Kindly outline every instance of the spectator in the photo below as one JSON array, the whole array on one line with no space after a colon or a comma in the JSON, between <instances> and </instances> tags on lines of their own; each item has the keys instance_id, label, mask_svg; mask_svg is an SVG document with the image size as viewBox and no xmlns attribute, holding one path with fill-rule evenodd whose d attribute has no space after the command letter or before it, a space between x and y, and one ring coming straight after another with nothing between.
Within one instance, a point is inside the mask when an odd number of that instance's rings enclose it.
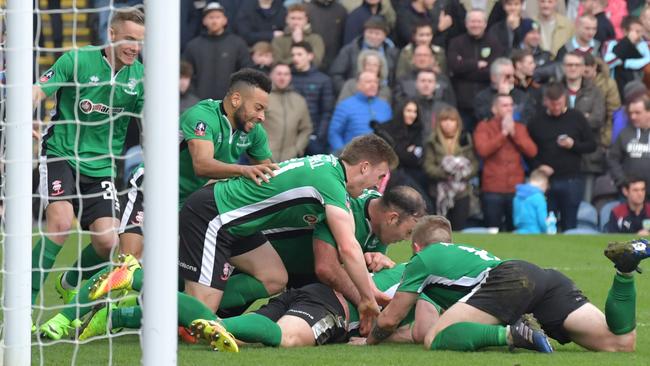
<instances>
[{"instance_id":1,"label":"spectator","mask_svg":"<svg viewBox=\"0 0 650 366\"><path fill-rule=\"evenodd\" d=\"M556 11L557 0L539 0L539 12L537 21L539 21L541 38L541 48L551 53L554 58L559 49L570 40L574 32L573 26L568 18Z\"/></svg>"},{"instance_id":2,"label":"spectator","mask_svg":"<svg viewBox=\"0 0 650 366\"><path fill-rule=\"evenodd\" d=\"M643 26L643 37L646 42L650 41L650 4L647 4L640 13L639 18Z\"/></svg>"},{"instance_id":3,"label":"spectator","mask_svg":"<svg viewBox=\"0 0 650 366\"><path fill-rule=\"evenodd\" d=\"M370 19L376 17L383 19L386 24L387 31L386 34L389 34L395 23L396 18L395 13L389 1L385 0L363 0L357 7L350 11L346 20L343 37L343 44L346 45L353 41L358 37L362 36L365 30L364 24Z\"/></svg>"},{"instance_id":4,"label":"spectator","mask_svg":"<svg viewBox=\"0 0 650 366\"><path fill-rule=\"evenodd\" d=\"M489 64L501 55L501 51L497 43L485 36L486 21L485 12L478 10L473 10L467 13L466 24L467 32L452 39L449 45L447 57L449 70L452 75L452 82L458 103L458 108L463 120L465 129L470 132L474 130L475 120L473 99L478 92L489 85Z\"/></svg>"},{"instance_id":5,"label":"spectator","mask_svg":"<svg viewBox=\"0 0 650 366\"><path fill-rule=\"evenodd\" d=\"M466 32L465 21L467 12L462 4L457 0L449 0L445 1L436 1L434 5L433 14L433 26L436 27L434 34L433 44L437 45L446 50L451 39Z\"/></svg>"},{"instance_id":6,"label":"spectator","mask_svg":"<svg viewBox=\"0 0 650 366\"><path fill-rule=\"evenodd\" d=\"M512 95L507 94L497 94L491 103L493 118L478 123L474 136L474 141L477 154L483 161L483 165L481 181L481 201L485 227L497 227L508 232L513 230L512 207L516 184L524 183L524 170L522 158L533 158L537 153L537 147L529 135L525 125L516 122L513 116L514 106Z\"/></svg>"},{"instance_id":7,"label":"spectator","mask_svg":"<svg viewBox=\"0 0 650 366\"><path fill-rule=\"evenodd\" d=\"M525 12L531 19L539 19L539 0L525 0L524 5ZM569 17L569 9L565 3L565 1L559 1L556 6L556 10L561 14L567 14ZM573 6L576 8L572 13L577 15L577 6ZM568 0L567 2L571 3L579 0ZM575 15L574 16L570 19L575 19Z\"/></svg>"},{"instance_id":8,"label":"spectator","mask_svg":"<svg viewBox=\"0 0 650 366\"><path fill-rule=\"evenodd\" d=\"M276 63L271 71L270 77L274 87L269 95L264 128L267 132L272 156L274 161L282 161L302 156L309 142L309 138L313 130L311 118L304 98L290 87L291 79L291 70L289 65L281 63Z\"/></svg>"},{"instance_id":9,"label":"spectator","mask_svg":"<svg viewBox=\"0 0 650 366\"><path fill-rule=\"evenodd\" d=\"M419 107L420 113L420 117L422 124L422 136L425 141L429 137L435 128L438 113L443 109L451 107L451 105L447 104L437 87L437 77L433 70L424 69L419 71L415 83L415 88L416 92L415 97Z\"/></svg>"},{"instance_id":10,"label":"spectator","mask_svg":"<svg viewBox=\"0 0 650 366\"><path fill-rule=\"evenodd\" d=\"M371 126L371 122L383 123L389 121L392 117L391 109L388 103L377 97L379 86L379 80L375 73L367 72L363 72L359 74L357 86L358 92L352 96L344 100L336 106L329 127L329 142L333 152L337 153L351 140L355 137L372 132Z\"/></svg>"},{"instance_id":11,"label":"spectator","mask_svg":"<svg viewBox=\"0 0 650 366\"><path fill-rule=\"evenodd\" d=\"M194 38L199 35L201 31L202 13L201 3L190 1L184 1L180 3L180 46L181 54L183 53L187 44ZM98 39L96 43L101 44L105 42L105 35L98 34L98 37L104 37ZM94 2L93 6L95 6Z\"/></svg>"},{"instance_id":12,"label":"spectator","mask_svg":"<svg viewBox=\"0 0 650 366\"><path fill-rule=\"evenodd\" d=\"M625 177L636 175L645 180L647 187L650 181L650 100L646 95L642 95L628 103L627 108L630 123L621 131L616 140L609 150L607 160L608 170L616 185L620 187L625 183Z\"/></svg>"},{"instance_id":13,"label":"spectator","mask_svg":"<svg viewBox=\"0 0 650 366\"><path fill-rule=\"evenodd\" d=\"M195 94L201 99L211 98L216 100L224 97L228 87L228 79L223 75L229 75L242 68L252 65L246 43L238 36L226 30L227 20L224 8L218 3L213 2L208 4L203 11L203 24L206 29L201 35L193 39L187 46L182 58L193 66L194 72L193 82Z\"/></svg>"},{"instance_id":14,"label":"spectator","mask_svg":"<svg viewBox=\"0 0 650 366\"><path fill-rule=\"evenodd\" d=\"M514 68L514 72L515 78L513 87L525 93L529 109L534 114L541 105L542 97L541 90L541 86L534 78L536 69L536 65L531 51L518 49L519 50L513 50L511 58Z\"/></svg>"},{"instance_id":15,"label":"spectator","mask_svg":"<svg viewBox=\"0 0 650 366\"><path fill-rule=\"evenodd\" d=\"M268 75L270 72L271 67L274 63L274 59L272 51L271 43L265 41L261 41L256 43L251 49L251 59L253 64L253 68L263 72Z\"/></svg>"},{"instance_id":16,"label":"spectator","mask_svg":"<svg viewBox=\"0 0 650 366\"><path fill-rule=\"evenodd\" d=\"M390 104L391 102L391 90L388 84L388 68L386 60L380 53L374 50L367 49L362 51L359 53L357 65L357 69L361 72L368 71L376 74L379 79L379 92L378 97L381 98ZM357 82L356 78L349 78L343 85L342 89L337 98L337 103L351 96L357 92Z\"/></svg>"},{"instance_id":17,"label":"spectator","mask_svg":"<svg viewBox=\"0 0 650 366\"><path fill-rule=\"evenodd\" d=\"M397 47L402 48L407 44L412 41L412 36L414 32L414 28L416 24L428 24L432 26L433 22L433 7L435 3L435 0L410 0L408 1L404 1L402 6L396 10L397 14L397 19L394 32L395 36L395 42ZM433 38L433 34L431 34L431 39Z\"/></svg>"},{"instance_id":18,"label":"spectator","mask_svg":"<svg viewBox=\"0 0 650 366\"><path fill-rule=\"evenodd\" d=\"M393 119L390 123L377 124L375 128L375 133L382 137L392 146L399 158L399 165L396 169L392 171L388 187L399 185L407 185L412 187L419 191L427 203L428 212L433 211L433 206L428 197L426 189L427 179L422 168L423 154L423 136L421 119L419 117L419 108L417 102L413 99L409 99L404 102L404 104L397 108Z\"/></svg>"},{"instance_id":19,"label":"spectator","mask_svg":"<svg viewBox=\"0 0 650 366\"><path fill-rule=\"evenodd\" d=\"M627 201L620 204L612 209L607 226L607 232L612 233L630 233L642 236L646 236L650 235L650 202L646 202L646 180L634 177L628 179L623 187L622 191Z\"/></svg>"},{"instance_id":20,"label":"spectator","mask_svg":"<svg viewBox=\"0 0 650 366\"><path fill-rule=\"evenodd\" d=\"M327 153L329 151L327 145L327 136L329 123L334 106L334 97L331 79L310 63L313 58L311 47L308 43L302 42L292 45L292 65L293 63L292 75L293 85L296 91L306 99L313 127L313 133L310 137L309 145L306 150L308 155Z\"/></svg>"},{"instance_id":21,"label":"spectator","mask_svg":"<svg viewBox=\"0 0 650 366\"><path fill-rule=\"evenodd\" d=\"M643 27L641 23L637 18L631 17L626 17L623 21L622 25L625 33L625 37L618 41L612 41L607 44L604 60L609 66L612 71L618 87L619 93L623 94L624 87L627 83L641 78L640 72L644 67L650 63L650 49L648 45L642 38L643 31Z\"/></svg>"},{"instance_id":22,"label":"spectator","mask_svg":"<svg viewBox=\"0 0 650 366\"><path fill-rule=\"evenodd\" d=\"M325 52L325 47L321 36L312 32L305 5L301 4L294 4L287 9L286 26L283 35L273 38L271 43L273 48L273 57L275 61L289 64L291 61L291 44L305 41L304 42L309 43L312 48L314 56L312 63L318 67L321 62Z\"/></svg>"},{"instance_id":23,"label":"spectator","mask_svg":"<svg viewBox=\"0 0 650 366\"><path fill-rule=\"evenodd\" d=\"M429 179L429 191L431 196L435 198L437 214L446 216L450 221L454 230L462 230L469 215L470 201L472 190L469 180L476 177L478 169L478 160L475 156L471 136L463 131L461 116L456 109L450 107L440 111L434 132L429 138L425 147L424 160L423 164L425 173Z\"/></svg>"},{"instance_id":24,"label":"spectator","mask_svg":"<svg viewBox=\"0 0 650 366\"><path fill-rule=\"evenodd\" d=\"M431 24L427 23L417 23L413 26L412 41L401 50L397 64L395 74L395 79L398 81L414 72L417 67L414 64L413 54L416 47L423 45L428 46L431 50L435 59L435 67L437 73L447 73L446 58L444 50L440 47L432 44L433 36L433 30Z\"/></svg>"},{"instance_id":25,"label":"spectator","mask_svg":"<svg viewBox=\"0 0 650 366\"><path fill-rule=\"evenodd\" d=\"M529 51L532 53L536 67L534 79L541 83L545 83L556 76L556 68L552 60L552 56L549 52L544 50L540 47L541 37L539 23L535 21L523 19L521 29L522 27L523 40L519 47L520 49Z\"/></svg>"},{"instance_id":26,"label":"spectator","mask_svg":"<svg viewBox=\"0 0 650 366\"><path fill-rule=\"evenodd\" d=\"M597 22L595 17L591 15L583 15L578 17L575 24L575 35L564 45L559 49L556 58L558 60L562 60L567 53L575 51L585 54L588 53L595 57L599 56L602 43L594 37L596 33Z\"/></svg>"},{"instance_id":27,"label":"spectator","mask_svg":"<svg viewBox=\"0 0 650 366\"><path fill-rule=\"evenodd\" d=\"M602 59L591 56L591 54L584 54L585 68L583 78L587 80L597 87L601 92L605 100L605 121L600 131L600 146L607 148L611 144L612 128L612 120L614 112L621 107L619 92L615 81L609 77L609 70L606 64Z\"/></svg>"},{"instance_id":28,"label":"spectator","mask_svg":"<svg viewBox=\"0 0 650 366\"><path fill-rule=\"evenodd\" d=\"M511 96L515 104L515 119L526 124L534 110L528 110L529 106L527 102L527 97L525 93L519 89L514 87L515 82L514 68L511 59L500 57L493 62L490 67L490 86L484 89L477 94L474 99L474 109L476 120L481 121L492 117L492 101L497 94L505 94Z\"/></svg>"},{"instance_id":29,"label":"spectator","mask_svg":"<svg viewBox=\"0 0 650 366\"><path fill-rule=\"evenodd\" d=\"M480 10L486 15L486 20L490 17L492 13L496 6L499 0L474 1L471 0L460 0L460 2L468 12L475 9Z\"/></svg>"},{"instance_id":30,"label":"spectator","mask_svg":"<svg viewBox=\"0 0 650 366\"><path fill-rule=\"evenodd\" d=\"M625 106L629 105L630 103L638 98L648 94L648 90L644 83L640 81L634 81L627 84L624 89L624 93L623 97L624 105L615 111L612 118L612 133L611 144L613 144L622 130L629 124L629 120Z\"/></svg>"},{"instance_id":31,"label":"spectator","mask_svg":"<svg viewBox=\"0 0 650 366\"><path fill-rule=\"evenodd\" d=\"M179 114L181 114L188 108L200 101L201 100L197 97L190 91L191 81L193 74L193 69L191 64L185 61L180 61L180 78L179 83L180 99Z\"/></svg>"},{"instance_id":32,"label":"spectator","mask_svg":"<svg viewBox=\"0 0 650 366\"><path fill-rule=\"evenodd\" d=\"M608 0L581 0L583 12L583 15L589 15L594 17L597 21L597 30L594 38L603 44L607 41L617 38L613 25L605 11L608 4Z\"/></svg>"},{"instance_id":33,"label":"spectator","mask_svg":"<svg viewBox=\"0 0 650 366\"><path fill-rule=\"evenodd\" d=\"M516 233L521 234L543 234L547 232L547 226L546 221L548 213L546 199L544 195L548 188L548 177L541 169L537 169L531 172L528 184L518 184L516 187L516 193L513 202L513 220Z\"/></svg>"},{"instance_id":34,"label":"spectator","mask_svg":"<svg viewBox=\"0 0 650 366\"><path fill-rule=\"evenodd\" d=\"M392 79L392 73L395 67L399 50L395 48L391 41L386 38L389 32L388 24L381 17L373 17L364 23L364 33L353 41L343 47L332 64L329 73L333 80L335 92L339 93L347 79L356 77L357 73L358 56L361 51L367 49L373 49L384 55L387 62L389 73L389 84Z\"/></svg>"},{"instance_id":35,"label":"spectator","mask_svg":"<svg viewBox=\"0 0 650 366\"><path fill-rule=\"evenodd\" d=\"M513 48L517 48L523 39L522 28L522 22L525 19L522 15L522 10L523 0L502 0L501 5L506 15L506 18L490 26L488 33L488 37L491 37L499 42L506 54L510 54L510 52Z\"/></svg>"},{"instance_id":36,"label":"spectator","mask_svg":"<svg viewBox=\"0 0 650 366\"><path fill-rule=\"evenodd\" d=\"M559 212L559 222L563 230L575 228L577 224L577 211L584 194L584 180L581 173L581 161L582 155L596 151L596 142L589 124L581 112L567 108L567 93L565 87L560 83L553 82L546 86L543 96L543 103L545 110L540 109L528 126L529 133L538 148L538 153L533 162L534 168L540 168L551 177L550 182L550 188L547 194L549 201L549 210Z\"/></svg>"},{"instance_id":37,"label":"spectator","mask_svg":"<svg viewBox=\"0 0 650 366\"><path fill-rule=\"evenodd\" d=\"M320 35L323 40L325 51L320 67L321 71L326 72L330 66L342 46L343 34L347 12L345 8L336 1L330 0L313 0L309 3L305 4L313 32Z\"/></svg>"},{"instance_id":38,"label":"spectator","mask_svg":"<svg viewBox=\"0 0 650 366\"><path fill-rule=\"evenodd\" d=\"M597 141L600 141L601 131L604 127L606 118L605 113L606 111L605 100L600 90L588 80L583 78L585 67L584 55L578 51L573 51L564 55L563 62L564 84L568 91L568 105L569 109L574 109L582 113L589 124L592 134ZM605 170L605 152L603 147L598 143L595 152L583 155L581 170L585 179L585 186L584 197L585 201L590 202L591 200L593 184L596 176L601 175Z\"/></svg>"},{"instance_id":39,"label":"spectator","mask_svg":"<svg viewBox=\"0 0 650 366\"><path fill-rule=\"evenodd\" d=\"M419 61L413 61L414 65L419 65L417 68L406 76L399 78L396 84L394 93L396 102L401 102L408 98L418 98L422 95L428 95L431 97L428 93L422 93L418 89L417 83L418 75L422 72L430 73L433 72L432 81L434 87L433 98L452 106L456 106L456 98L449 78L444 74L435 71L435 68L421 66ZM430 49L426 46L418 46L414 54L414 58L426 58L431 59ZM431 61L424 64L431 64Z\"/></svg>"},{"instance_id":40,"label":"spectator","mask_svg":"<svg viewBox=\"0 0 650 366\"><path fill-rule=\"evenodd\" d=\"M237 16L237 31L246 41L249 47L260 41L264 41L271 42L275 37L279 37L284 34L285 20L287 14L286 9L283 5L282 0L249 0L241 3Z\"/></svg>"}]
</instances>

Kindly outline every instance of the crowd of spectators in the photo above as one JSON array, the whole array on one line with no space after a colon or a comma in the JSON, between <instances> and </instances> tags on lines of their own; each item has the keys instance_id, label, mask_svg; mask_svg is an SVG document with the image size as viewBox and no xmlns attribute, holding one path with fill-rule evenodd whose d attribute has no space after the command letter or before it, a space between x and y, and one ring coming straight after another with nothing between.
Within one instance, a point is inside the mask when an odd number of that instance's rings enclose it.
<instances>
[{"instance_id":1,"label":"crowd of spectators","mask_svg":"<svg viewBox=\"0 0 650 366\"><path fill-rule=\"evenodd\" d=\"M253 67L270 74L273 86L265 123L275 161L308 154L335 153L357 135L375 132L390 142L400 157L400 166L393 172L388 184L410 184L426 196L429 211L448 216L456 231L469 226L495 227L510 232L521 222L521 232L545 232L545 208L557 215L560 232L580 228L580 213L584 205L613 207L598 199L605 195L622 203L600 227L616 232L632 224L647 232L650 216L647 206L638 202L639 182L650 183L650 99L647 86L650 82L650 1L594 0L273 0L181 1L181 98L184 105L203 98L223 99L229 75L242 67ZM549 205L537 202L545 196Z\"/></svg>"}]
</instances>

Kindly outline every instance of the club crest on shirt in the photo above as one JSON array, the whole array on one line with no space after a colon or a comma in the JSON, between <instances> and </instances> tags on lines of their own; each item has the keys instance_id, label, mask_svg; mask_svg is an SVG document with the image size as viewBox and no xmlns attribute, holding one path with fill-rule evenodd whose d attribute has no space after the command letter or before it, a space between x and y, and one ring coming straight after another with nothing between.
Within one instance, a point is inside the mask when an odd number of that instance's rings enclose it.
<instances>
[{"instance_id":1,"label":"club crest on shirt","mask_svg":"<svg viewBox=\"0 0 650 366\"><path fill-rule=\"evenodd\" d=\"M204 121L199 120L196 124L194 130L194 134L197 136L205 136L207 126Z\"/></svg>"},{"instance_id":2,"label":"club crest on shirt","mask_svg":"<svg viewBox=\"0 0 650 366\"><path fill-rule=\"evenodd\" d=\"M488 58L490 56L491 52L491 48L489 47L483 47L480 52L481 57L484 58Z\"/></svg>"},{"instance_id":3,"label":"club crest on shirt","mask_svg":"<svg viewBox=\"0 0 650 366\"><path fill-rule=\"evenodd\" d=\"M55 74L55 73L54 69L49 69L40 77L39 81L42 83L44 83L50 80Z\"/></svg>"},{"instance_id":4,"label":"club crest on shirt","mask_svg":"<svg viewBox=\"0 0 650 366\"><path fill-rule=\"evenodd\" d=\"M137 85L137 80L133 78L130 78L127 83L126 87L124 89L123 87L123 92L130 95L137 95L137 91L135 90Z\"/></svg>"}]
</instances>

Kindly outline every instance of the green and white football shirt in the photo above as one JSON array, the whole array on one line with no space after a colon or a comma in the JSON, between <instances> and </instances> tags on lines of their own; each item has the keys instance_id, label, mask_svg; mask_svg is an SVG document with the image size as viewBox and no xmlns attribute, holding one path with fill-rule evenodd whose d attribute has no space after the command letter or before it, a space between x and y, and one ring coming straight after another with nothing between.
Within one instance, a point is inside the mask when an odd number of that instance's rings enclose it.
<instances>
[{"instance_id":1,"label":"green and white football shirt","mask_svg":"<svg viewBox=\"0 0 650 366\"><path fill-rule=\"evenodd\" d=\"M100 47L87 46L64 53L40 78L38 84L46 95L56 94L56 113L46 131L43 138L44 154L66 159L70 165L84 175L92 177L116 177L114 158L122 153L127 129L131 117L140 115L144 100L143 75L143 66L138 60L129 66L125 66L118 70L113 70Z\"/></svg>"}]
</instances>

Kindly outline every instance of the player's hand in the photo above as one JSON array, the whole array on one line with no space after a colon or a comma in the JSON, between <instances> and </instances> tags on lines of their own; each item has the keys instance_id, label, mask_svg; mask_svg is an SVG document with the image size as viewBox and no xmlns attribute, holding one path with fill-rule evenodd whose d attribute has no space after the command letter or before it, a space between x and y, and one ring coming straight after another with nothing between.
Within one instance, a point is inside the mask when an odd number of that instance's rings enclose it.
<instances>
[{"instance_id":1,"label":"player's hand","mask_svg":"<svg viewBox=\"0 0 650 366\"><path fill-rule=\"evenodd\" d=\"M385 255L381 253L377 252L369 252L364 254L364 258L366 262L369 271L373 272L377 272L385 268L391 268L395 266L395 262Z\"/></svg>"},{"instance_id":2,"label":"player's hand","mask_svg":"<svg viewBox=\"0 0 650 366\"><path fill-rule=\"evenodd\" d=\"M367 336L372 328L373 320L378 316L380 312L379 308L375 299L365 299L360 302L357 308L359 313L360 321L359 320L360 326L359 331L362 336Z\"/></svg>"},{"instance_id":3,"label":"player's hand","mask_svg":"<svg viewBox=\"0 0 650 366\"><path fill-rule=\"evenodd\" d=\"M280 167L274 163L265 163L263 164L244 166L242 166L241 175L246 177L254 181L257 185L261 185L262 180L268 184L270 177L275 176L274 170L278 169Z\"/></svg>"},{"instance_id":4,"label":"player's hand","mask_svg":"<svg viewBox=\"0 0 650 366\"><path fill-rule=\"evenodd\" d=\"M363 346L367 345L366 340L367 342L367 338L363 337L351 337L349 340L348 344L351 345L359 346Z\"/></svg>"}]
</instances>

